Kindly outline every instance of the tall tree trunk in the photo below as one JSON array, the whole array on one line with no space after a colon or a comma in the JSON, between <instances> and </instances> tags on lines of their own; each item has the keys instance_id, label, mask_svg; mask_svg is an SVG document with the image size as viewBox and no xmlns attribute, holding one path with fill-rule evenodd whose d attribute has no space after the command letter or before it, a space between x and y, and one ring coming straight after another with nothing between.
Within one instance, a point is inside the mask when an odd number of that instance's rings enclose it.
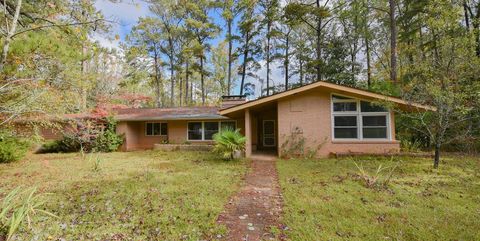
<instances>
[{"instance_id":1,"label":"tall tree trunk","mask_svg":"<svg viewBox=\"0 0 480 241\"><path fill-rule=\"evenodd\" d=\"M205 94L204 77L204 65L203 56L204 55L200 56L200 69L201 85L201 91L202 105L205 105Z\"/></svg>"},{"instance_id":2,"label":"tall tree trunk","mask_svg":"<svg viewBox=\"0 0 480 241\"><path fill-rule=\"evenodd\" d=\"M365 50L366 54L367 68L367 83L369 90L371 86L371 58L370 43L369 38L367 35L365 38Z\"/></svg>"},{"instance_id":3,"label":"tall tree trunk","mask_svg":"<svg viewBox=\"0 0 480 241\"><path fill-rule=\"evenodd\" d=\"M390 68L391 66L390 75L390 80L395 84L397 84L397 33L396 16L395 12L396 2L395 0L389 0L389 6L390 28L390 60Z\"/></svg>"},{"instance_id":4,"label":"tall tree trunk","mask_svg":"<svg viewBox=\"0 0 480 241\"><path fill-rule=\"evenodd\" d=\"M303 86L304 80L303 62L303 61L300 57L299 62L299 73L300 77L299 82L300 82L300 86Z\"/></svg>"},{"instance_id":5,"label":"tall tree trunk","mask_svg":"<svg viewBox=\"0 0 480 241\"><path fill-rule=\"evenodd\" d=\"M250 37L249 36L249 32L247 32L246 35L244 54L243 62L242 67L242 76L240 88L240 95L243 95L244 89L244 85L246 73L246 68L248 56L249 48L248 49Z\"/></svg>"},{"instance_id":6,"label":"tall tree trunk","mask_svg":"<svg viewBox=\"0 0 480 241\"><path fill-rule=\"evenodd\" d=\"M88 53L87 47L85 42L83 42L82 45L82 52L81 71L82 76L81 76L80 97L80 107L81 111L86 110L87 106L87 79L88 81L87 72L88 65L86 57Z\"/></svg>"},{"instance_id":7,"label":"tall tree trunk","mask_svg":"<svg viewBox=\"0 0 480 241\"><path fill-rule=\"evenodd\" d=\"M321 34L322 22L322 18L321 16L317 16L317 20L316 37L316 62L317 60L316 67L316 74L317 80L315 81L320 81L322 80L321 65ZM320 9L320 0L316 0L316 5L317 9Z\"/></svg>"},{"instance_id":8,"label":"tall tree trunk","mask_svg":"<svg viewBox=\"0 0 480 241\"><path fill-rule=\"evenodd\" d=\"M476 54L479 58L480 56L480 2L478 2L476 8L476 13L475 17L472 22L473 28L474 28L476 43Z\"/></svg>"},{"instance_id":9,"label":"tall tree trunk","mask_svg":"<svg viewBox=\"0 0 480 241\"><path fill-rule=\"evenodd\" d=\"M233 47L232 40L232 20L228 20L227 24L228 32L228 74L227 95L230 95L231 87L232 79L231 81L231 77L232 61L233 63L232 56L232 51Z\"/></svg>"},{"instance_id":10,"label":"tall tree trunk","mask_svg":"<svg viewBox=\"0 0 480 241\"><path fill-rule=\"evenodd\" d=\"M267 39L266 54L266 58L267 64L266 62L267 68L266 80L267 82L267 96L271 95L270 94L270 42L271 38L270 34L271 28L271 23L272 22L268 21L267 26Z\"/></svg>"},{"instance_id":11,"label":"tall tree trunk","mask_svg":"<svg viewBox=\"0 0 480 241\"><path fill-rule=\"evenodd\" d=\"M4 41L3 45L2 56L0 62L0 73L2 73L4 69L4 67L6 63L10 45L12 38L16 31L17 26L20 13L20 11L22 4L22 0L17 0L17 2L14 15L12 20L10 29L8 28L8 24L6 21L6 28L7 34ZM4 1L5 12L7 7L5 2Z\"/></svg>"},{"instance_id":12,"label":"tall tree trunk","mask_svg":"<svg viewBox=\"0 0 480 241\"><path fill-rule=\"evenodd\" d=\"M289 43L290 31L291 31L290 29L287 33L286 37L285 48L285 59L284 63L285 75L285 91L288 90L289 68Z\"/></svg>"},{"instance_id":13,"label":"tall tree trunk","mask_svg":"<svg viewBox=\"0 0 480 241\"><path fill-rule=\"evenodd\" d=\"M170 95L170 101L172 108L174 105L174 93L175 79L174 62L173 41L170 37L169 40L170 52L169 56L170 66L170 75L171 83L170 90L171 88Z\"/></svg>"},{"instance_id":14,"label":"tall tree trunk","mask_svg":"<svg viewBox=\"0 0 480 241\"><path fill-rule=\"evenodd\" d=\"M187 106L190 102L189 101L189 61L187 58L186 63L185 80L185 103Z\"/></svg>"},{"instance_id":15,"label":"tall tree trunk","mask_svg":"<svg viewBox=\"0 0 480 241\"><path fill-rule=\"evenodd\" d=\"M470 31L470 21L469 17L468 6L466 0L464 0L462 6L463 4L464 15L466 27L467 31Z\"/></svg>"},{"instance_id":16,"label":"tall tree trunk","mask_svg":"<svg viewBox=\"0 0 480 241\"><path fill-rule=\"evenodd\" d=\"M434 163L433 167L436 169L438 168L440 160L440 143L436 143L435 146L435 150Z\"/></svg>"},{"instance_id":17,"label":"tall tree trunk","mask_svg":"<svg viewBox=\"0 0 480 241\"><path fill-rule=\"evenodd\" d=\"M161 107L160 81L160 72L158 68L159 64L159 61L158 54L155 50L154 55L154 61L155 81L156 100L156 107L159 108Z\"/></svg>"},{"instance_id":18,"label":"tall tree trunk","mask_svg":"<svg viewBox=\"0 0 480 241\"><path fill-rule=\"evenodd\" d=\"M193 82L190 82L190 103L193 103Z\"/></svg>"},{"instance_id":19,"label":"tall tree trunk","mask_svg":"<svg viewBox=\"0 0 480 241\"><path fill-rule=\"evenodd\" d=\"M179 81L178 90L179 96L178 101L179 99L179 104L180 108L182 106L183 96L183 80L179 75Z\"/></svg>"}]
</instances>

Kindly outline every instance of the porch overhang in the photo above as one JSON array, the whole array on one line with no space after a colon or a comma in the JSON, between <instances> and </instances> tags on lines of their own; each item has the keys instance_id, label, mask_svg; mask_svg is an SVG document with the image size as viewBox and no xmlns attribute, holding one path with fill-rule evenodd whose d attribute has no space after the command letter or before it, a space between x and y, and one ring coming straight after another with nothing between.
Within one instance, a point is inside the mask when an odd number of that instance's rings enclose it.
<instances>
[{"instance_id":1,"label":"porch overhang","mask_svg":"<svg viewBox=\"0 0 480 241\"><path fill-rule=\"evenodd\" d=\"M435 107L407 101L400 98L381 94L369 91L322 81L319 81L314 83L293 89L269 96L261 98L238 105L219 110L219 114L225 116L235 116L245 111L245 109L254 108L270 104L275 103L280 99L299 94L303 92L318 90L320 89L339 94L342 94L370 101L385 102L389 104L393 104L402 110L415 112L430 111L436 111Z\"/></svg>"}]
</instances>

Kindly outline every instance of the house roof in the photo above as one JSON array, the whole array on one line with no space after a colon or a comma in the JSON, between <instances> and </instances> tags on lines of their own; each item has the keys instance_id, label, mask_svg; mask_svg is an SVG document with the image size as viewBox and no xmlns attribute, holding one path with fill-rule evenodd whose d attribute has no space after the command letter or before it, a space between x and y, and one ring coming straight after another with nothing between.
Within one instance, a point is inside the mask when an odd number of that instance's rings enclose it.
<instances>
[{"instance_id":1,"label":"house roof","mask_svg":"<svg viewBox=\"0 0 480 241\"><path fill-rule=\"evenodd\" d=\"M116 114L115 118L119 121L138 121L161 120L182 120L201 119L205 120L212 119L227 119L227 117L222 116L218 114L219 108L217 107L177 107L175 108L136 108L120 109L116 110Z\"/></svg>"},{"instance_id":2,"label":"house roof","mask_svg":"<svg viewBox=\"0 0 480 241\"><path fill-rule=\"evenodd\" d=\"M219 112L220 115L225 115L259 105L266 104L276 101L279 99L295 95L299 93L311 90L318 89L325 89L339 94L354 95L353 97L366 98L364 99L373 100L384 101L393 103L404 109L414 109L422 111L435 111L436 107L419 104L407 101L400 98L381 94L370 91L327 82L323 81L319 81L296 88L269 96L246 102L242 104L222 109Z\"/></svg>"}]
</instances>

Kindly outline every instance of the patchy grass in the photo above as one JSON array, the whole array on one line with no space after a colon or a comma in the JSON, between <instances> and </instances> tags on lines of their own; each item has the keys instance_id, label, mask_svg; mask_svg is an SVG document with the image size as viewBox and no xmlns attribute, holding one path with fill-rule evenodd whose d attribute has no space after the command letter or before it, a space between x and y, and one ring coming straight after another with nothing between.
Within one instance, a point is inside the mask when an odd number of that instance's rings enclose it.
<instances>
[{"instance_id":1,"label":"patchy grass","mask_svg":"<svg viewBox=\"0 0 480 241\"><path fill-rule=\"evenodd\" d=\"M432 169L431 159L403 159L394 172L388 184L367 188L364 181L359 174L359 169L355 166L354 161L363 166L372 175L381 163L384 166L392 166L398 161L387 158L336 159L314 160L282 160L277 163L284 199L284 222L289 228L286 232L290 240L451 240L480 240L480 158L445 158L438 171Z\"/></svg>"},{"instance_id":2,"label":"patchy grass","mask_svg":"<svg viewBox=\"0 0 480 241\"><path fill-rule=\"evenodd\" d=\"M0 198L8 191L17 186L38 186L41 193L50 193L47 197L46 210L55 214L60 218L38 217L34 220L33 230L23 230L20 235L21 239L56 240L62 239L71 240L181 240L215 239L226 232L225 227L216 224L216 219L230 196L238 189L240 181L246 170L244 162L240 161L225 162L210 153L194 152L168 152L147 151L141 152L90 154L83 158L78 154L48 154L28 156L25 161L0 166Z\"/></svg>"}]
</instances>

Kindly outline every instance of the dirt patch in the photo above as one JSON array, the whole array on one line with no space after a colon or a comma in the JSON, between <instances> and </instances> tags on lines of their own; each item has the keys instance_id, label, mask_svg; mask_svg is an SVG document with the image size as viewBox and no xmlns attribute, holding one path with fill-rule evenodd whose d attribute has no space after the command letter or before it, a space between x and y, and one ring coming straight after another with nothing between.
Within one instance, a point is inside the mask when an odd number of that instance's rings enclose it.
<instances>
[{"instance_id":1,"label":"dirt patch","mask_svg":"<svg viewBox=\"0 0 480 241\"><path fill-rule=\"evenodd\" d=\"M225 240L268 240L283 239L281 231L283 227L280 222L280 218L282 210L282 201L275 162L277 161L274 157L257 155L252 157L252 160L249 171L245 177L244 185L237 194L233 196L225 207L225 211L218 217L218 222L227 226L228 230L228 234Z\"/></svg>"}]
</instances>

